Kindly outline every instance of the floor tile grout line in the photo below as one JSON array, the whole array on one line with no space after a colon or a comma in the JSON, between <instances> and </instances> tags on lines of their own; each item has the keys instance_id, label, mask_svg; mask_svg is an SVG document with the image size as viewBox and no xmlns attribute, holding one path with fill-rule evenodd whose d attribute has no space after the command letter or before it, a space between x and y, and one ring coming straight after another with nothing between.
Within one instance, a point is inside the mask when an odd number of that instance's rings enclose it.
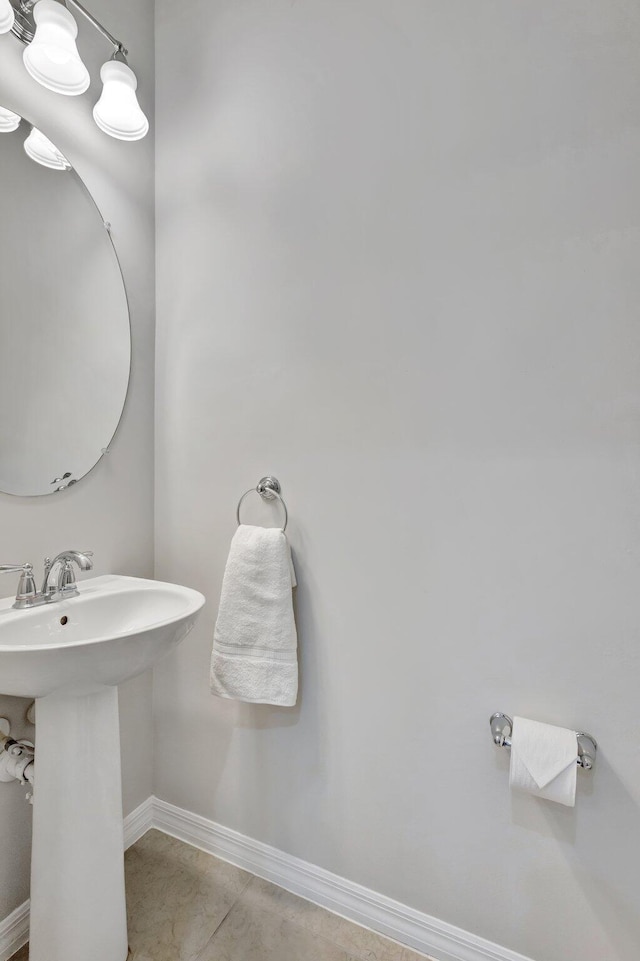
<instances>
[{"instance_id":1,"label":"floor tile grout line","mask_svg":"<svg viewBox=\"0 0 640 961\"><path fill-rule=\"evenodd\" d=\"M417 961L436 961L434 959L415 951L407 946L386 935L381 934L366 926L350 919L310 899L289 890L274 882L267 881L268 884L290 894L296 899L313 906L345 922L351 927L369 931L382 942L387 944L399 958L401 953L406 951L413 952ZM351 948L329 936L315 931L310 927L275 907L264 905L262 910L279 916L299 930L312 934L316 938L337 948L350 961L376 961L377 955L370 950L365 954L361 954L357 948ZM266 880L256 874L255 880Z\"/></svg>"},{"instance_id":2,"label":"floor tile grout line","mask_svg":"<svg viewBox=\"0 0 640 961\"><path fill-rule=\"evenodd\" d=\"M206 943L198 953L191 961L200 961L204 953L211 944L214 939L232 911L239 902L250 885L255 878L255 875L250 875L248 879L219 922L210 936Z\"/></svg>"},{"instance_id":3,"label":"floor tile grout line","mask_svg":"<svg viewBox=\"0 0 640 961\"><path fill-rule=\"evenodd\" d=\"M260 909L267 913L278 917L298 930L337 949L343 956L344 961L373 961L358 954L353 953L340 944L325 936L314 931L275 908L265 906ZM253 874L236 900L219 924L199 954L191 961L200 961L207 949L212 943L232 911L240 901L252 882L258 878Z\"/></svg>"},{"instance_id":4,"label":"floor tile grout line","mask_svg":"<svg viewBox=\"0 0 640 961\"><path fill-rule=\"evenodd\" d=\"M316 939L330 945L342 954L344 961L375 961L375 957L370 951L366 954L361 954L358 949L351 949L330 937L315 931L295 918L273 906L263 905L261 909L267 913L278 917L292 926L299 931L312 936ZM250 878L244 886L199 953L192 961L201 961L205 951L209 948L233 910L242 900L252 883L257 880L262 880L259 876L251 874ZM388 941L398 952L398 960L402 951L407 947L389 938L379 935L383 939ZM424 961L433 961L433 960L424 955ZM348 922L357 927L363 927L353 922ZM417 955L421 960L423 955ZM309 900L310 905L315 903Z\"/></svg>"},{"instance_id":5,"label":"floor tile grout line","mask_svg":"<svg viewBox=\"0 0 640 961\"><path fill-rule=\"evenodd\" d=\"M361 954L356 950L352 950L332 938L318 932L300 922L294 917L289 916L284 912L275 907L263 905L260 910L279 918L299 931L331 946L343 955L344 961L375 961L370 952L367 956ZM262 880L256 875L252 875L240 894L218 926L205 946L194 961L200 961L205 950L209 947L233 909L238 905L254 880ZM404 946L395 942L399 951L403 950ZM425 957L425 961L431 960ZM395 943L389 939L391 944Z\"/></svg>"}]
</instances>

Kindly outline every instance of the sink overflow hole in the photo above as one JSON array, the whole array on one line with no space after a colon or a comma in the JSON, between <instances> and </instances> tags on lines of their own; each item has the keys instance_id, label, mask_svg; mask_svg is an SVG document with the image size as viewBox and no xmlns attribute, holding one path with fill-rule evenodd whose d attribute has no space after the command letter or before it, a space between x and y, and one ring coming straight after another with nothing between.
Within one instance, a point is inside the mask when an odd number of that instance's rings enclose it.
<instances>
[{"instance_id":1,"label":"sink overflow hole","mask_svg":"<svg viewBox=\"0 0 640 961\"><path fill-rule=\"evenodd\" d=\"M60 619L60 624L63 626L67 624L68 622L68 617L66 616L62 616Z\"/></svg>"}]
</instances>

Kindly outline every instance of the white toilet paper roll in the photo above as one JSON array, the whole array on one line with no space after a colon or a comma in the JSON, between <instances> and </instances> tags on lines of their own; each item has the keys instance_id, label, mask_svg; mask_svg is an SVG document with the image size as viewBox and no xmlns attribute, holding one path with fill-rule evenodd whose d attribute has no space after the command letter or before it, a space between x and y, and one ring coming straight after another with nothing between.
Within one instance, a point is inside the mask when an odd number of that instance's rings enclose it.
<instances>
[{"instance_id":1,"label":"white toilet paper roll","mask_svg":"<svg viewBox=\"0 0 640 961\"><path fill-rule=\"evenodd\" d=\"M511 788L571 807L575 806L578 751L576 733L570 730L515 716L511 739L510 784Z\"/></svg>"}]
</instances>

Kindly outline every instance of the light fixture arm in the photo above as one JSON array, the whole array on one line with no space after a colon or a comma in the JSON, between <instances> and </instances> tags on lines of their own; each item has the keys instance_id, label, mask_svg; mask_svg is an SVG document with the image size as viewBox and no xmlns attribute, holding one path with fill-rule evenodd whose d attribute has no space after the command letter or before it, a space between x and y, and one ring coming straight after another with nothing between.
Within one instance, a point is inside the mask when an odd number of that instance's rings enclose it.
<instances>
[{"instance_id":1,"label":"light fixture arm","mask_svg":"<svg viewBox=\"0 0 640 961\"><path fill-rule=\"evenodd\" d=\"M114 46L114 55L120 55L126 58L128 51L122 42L114 37L78 0L65 0L66 4L69 4L78 10L92 25L96 29Z\"/></svg>"}]
</instances>

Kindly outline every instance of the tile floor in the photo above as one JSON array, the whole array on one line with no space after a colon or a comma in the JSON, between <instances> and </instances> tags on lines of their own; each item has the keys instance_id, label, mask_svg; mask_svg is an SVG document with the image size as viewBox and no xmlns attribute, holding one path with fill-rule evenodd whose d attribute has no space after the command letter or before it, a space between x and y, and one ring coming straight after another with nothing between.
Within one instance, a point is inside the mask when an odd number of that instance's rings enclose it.
<instances>
[{"instance_id":1,"label":"tile floor","mask_svg":"<svg viewBox=\"0 0 640 961\"><path fill-rule=\"evenodd\" d=\"M126 871L130 950L129 961L425 961L423 956L341 918L278 887L155 830L151 830L126 852ZM28 946L24 947L10 961L28 961Z\"/></svg>"}]
</instances>

